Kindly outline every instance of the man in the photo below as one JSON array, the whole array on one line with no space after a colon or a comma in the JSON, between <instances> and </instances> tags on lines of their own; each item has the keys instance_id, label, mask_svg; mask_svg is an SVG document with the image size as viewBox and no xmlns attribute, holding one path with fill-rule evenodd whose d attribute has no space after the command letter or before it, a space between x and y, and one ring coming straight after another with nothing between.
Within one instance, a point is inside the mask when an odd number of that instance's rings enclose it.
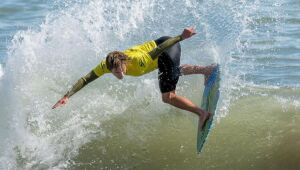
<instances>
[{"instance_id":1,"label":"man","mask_svg":"<svg viewBox=\"0 0 300 170\"><path fill-rule=\"evenodd\" d=\"M158 39L147 42L143 44L132 47L122 52L118 51L114 51L108 54L106 58L101 61L90 73L78 80L78 82L51 108L55 108L66 104L69 98L86 85L106 73L111 73L119 79L123 79L125 75L140 76L150 72L158 68L159 70L158 74L159 86L162 96L162 101L184 110L186 110L196 114L199 116L201 125L203 126L206 120L209 118L210 114L196 105L191 101L185 97L179 96L175 93L177 83L180 75L199 74L204 74L206 79L211 73L214 67L213 65L204 67L195 65L180 65L181 48L179 42L189 38L196 34L195 29L191 27L183 30L180 36L172 37L161 37Z\"/></svg>"}]
</instances>

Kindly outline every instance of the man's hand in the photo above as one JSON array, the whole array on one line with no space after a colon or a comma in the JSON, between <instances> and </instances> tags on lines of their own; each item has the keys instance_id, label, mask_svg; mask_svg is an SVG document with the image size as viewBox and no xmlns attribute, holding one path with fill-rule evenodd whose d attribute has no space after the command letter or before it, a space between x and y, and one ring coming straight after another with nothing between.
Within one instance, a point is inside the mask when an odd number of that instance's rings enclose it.
<instances>
[{"instance_id":1,"label":"man's hand","mask_svg":"<svg viewBox=\"0 0 300 170\"><path fill-rule=\"evenodd\" d=\"M56 107L62 106L66 104L68 100L68 97L66 96L62 98L51 108L53 109L58 108Z\"/></svg>"},{"instance_id":2,"label":"man's hand","mask_svg":"<svg viewBox=\"0 0 300 170\"><path fill-rule=\"evenodd\" d=\"M191 37L196 34L195 29L194 27L188 27L190 28L185 28L181 35L181 36L183 39L183 40Z\"/></svg>"}]
</instances>

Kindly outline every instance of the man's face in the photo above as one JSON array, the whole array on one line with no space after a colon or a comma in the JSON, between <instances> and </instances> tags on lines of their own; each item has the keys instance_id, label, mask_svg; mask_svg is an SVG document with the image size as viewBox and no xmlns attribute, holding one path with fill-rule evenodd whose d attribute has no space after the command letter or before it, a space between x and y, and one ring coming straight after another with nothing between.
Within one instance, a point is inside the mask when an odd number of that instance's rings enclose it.
<instances>
[{"instance_id":1,"label":"man's face","mask_svg":"<svg viewBox=\"0 0 300 170\"><path fill-rule=\"evenodd\" d=\"M121 65L120 65L117 67L112 69L112 71L113 75L119 79L123 79L124 75L124 72Z\"/></svg>"}]
</instances>

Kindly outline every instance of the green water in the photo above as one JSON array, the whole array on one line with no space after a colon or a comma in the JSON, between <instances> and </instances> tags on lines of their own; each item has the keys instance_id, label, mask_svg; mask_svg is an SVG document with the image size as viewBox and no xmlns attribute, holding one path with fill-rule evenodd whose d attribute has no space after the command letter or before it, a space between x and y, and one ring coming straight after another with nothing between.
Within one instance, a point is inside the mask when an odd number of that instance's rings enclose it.
<instances>
[{"instance_id":1,"label":"green water","mask_svg":"<svg viewBox=\"0 0 300 170\"><path fill-rule=\"evenodd\" d=\"M230 114L217 123L211 132L202 154L196 155L196 117L186 114L174 109L165 115L158 115L157 121L151 120L146 122L142 115L135 113L127 112L121 116L116 117L102 126L108 134L98 140L96 139L81 147L78 154L74 159L72 163L71 169L148 169L208 169L221 170L225 169L248 170L258 169L271 170L282 170L284 169L295 170L300 168L300 115L299 117L300 108L289 104L282 108L282 104L270 97L253 96L249 97L243 97L238 101L234 103L230 109Z\"/></svg>"}]
</instances>

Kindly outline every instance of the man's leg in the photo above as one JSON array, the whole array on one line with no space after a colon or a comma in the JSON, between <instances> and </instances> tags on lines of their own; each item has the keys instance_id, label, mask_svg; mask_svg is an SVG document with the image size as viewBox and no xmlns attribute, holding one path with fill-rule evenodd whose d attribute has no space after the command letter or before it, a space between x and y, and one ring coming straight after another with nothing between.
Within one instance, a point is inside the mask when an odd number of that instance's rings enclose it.
<instances>
[{"instance_id":1,"label":"man's leg","mask_svg":"<svg viewBox=\"0 0 300 170\"><path fill-rule=\"evenodd\" d=\"M186 98L181 96L176 95L175 90L174 91L163 93L162 94L162 98L163 102L170 104L178 108L192 112L196 114L200 117L201 126L203 126L204 123L208 118L210 114L210 113L207 112L203 110L194 104L193 102Z\"/></svg>"},{"instance_id":2,"label":"man's leg","mask_svg":"<svg viewBox=\"0 0 300 170\"><path fill-rule=\"evenodd\" d=\"M182 75L200 74L203 74L205 77L205 85L206 83L206 82L208 78L212 71L216 66L215 64L210 65L206 66L202 66L194 65L185 64L180 66L180 71Z\"/></svg>"},{"instance_id":3,"label":"man's leg","mask_svg":"<svg viewBox=\"0 0 300 170\"><path fill-rule=\"evenodd\" d=\"M159 77L159 84L160 90L162 93L162 98L163 102L170 104L178 108L189 111L198 115L200 119L201 126L203 126L204 122L208 119L210 114L207 112L198 107L192 102L186 98L181 96L177 96L175 92L176 86L179 78L180 72L180 67L179 69L180 62L181 48L179 43L177 43L163 53L158 59ZM169 38L167 37L162 37L156 40L155 41L157 45L158 45L167 39Z\"/></svg>"}]
</instances>

